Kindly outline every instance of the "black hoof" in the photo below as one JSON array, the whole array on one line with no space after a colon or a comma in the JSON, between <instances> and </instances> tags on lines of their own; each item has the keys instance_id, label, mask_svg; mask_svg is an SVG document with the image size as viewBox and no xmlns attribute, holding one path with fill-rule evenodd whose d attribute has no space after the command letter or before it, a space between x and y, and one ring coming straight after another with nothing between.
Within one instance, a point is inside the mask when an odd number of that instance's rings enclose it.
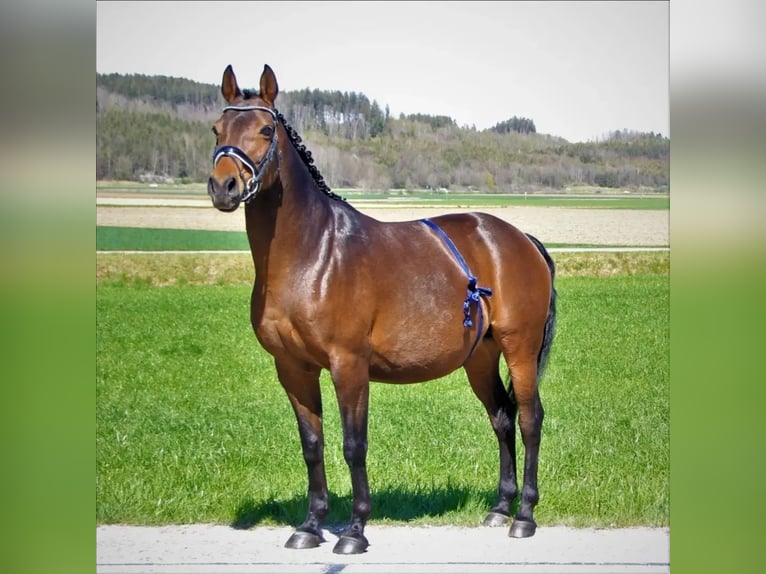
<instances>
[{"instance_id":1,"label":"black hoof","mask_svg":"<svg viewBox=\"0 0 766 574\"><path fill-rule=\"evenodd\" d=\"M509 531L508 536L514 538L524 538L534 536L537 524L533 521L514 519Z\"/></svg>"},{"instance_id":2,"label":"black hoof","mask_svg":"<svg viewBox=\"0 0 766 574\"><path fill-rule=\"evenodd\" d=\"M490 512L485 518L482 524L483 526L494 527L503 526L507 525L508 521L511 520L509 516L500 513L494 512Z\"/></svg>"},{"instance_id":3,"label":"black hoof","mask_svg":"<svg viewBox=\"0 0 766 574\"><path fill-rule=\"evenodd\" d=\"M364 553L369 545L368 541L364 536L356 537L341 535L333 550L333 553L346 555L353 554L359 554Z\"/></svg>"},{"instance_id":4,"label":"black hoof","mask_svg":"<svg viewBox=\"0 0 766 574\"><path fill-rule=\"evenodd\" d=\"M303 531L295 531L285 544L285 548L296 549L306 549L318 547L324 540L322 536L314 533Z\"/></svg>"}]
</instances>

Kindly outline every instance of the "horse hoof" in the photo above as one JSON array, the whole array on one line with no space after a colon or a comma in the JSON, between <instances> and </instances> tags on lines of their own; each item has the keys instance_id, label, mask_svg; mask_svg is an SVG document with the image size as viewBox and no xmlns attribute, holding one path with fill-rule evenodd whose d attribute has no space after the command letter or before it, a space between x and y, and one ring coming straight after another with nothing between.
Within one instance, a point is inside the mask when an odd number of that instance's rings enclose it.
<instances>
[{"instance_id":1,"label":"horse hoof","mask_svg":"<svg viewBox=\"0 0 766 574\"><path fill-rule=\"evenodd\" d=\"M367 540L364 536L358 537L345 536L341 535L334 548L332 553L345 555L356 554L360 554L366 551L369 544Z\"/></svg>"},{"instance_id":2,"label":"horse hoof","mask_svg":"<svg viewBox=\"0 0 766 574\"><path fill-rule=\"evenodd\" d=\"M484 526L492 527L505 526L508 522L510 518L509 516L500 513L494 512L490 512L485 518L482 524Z\"/></svg>"},{"instance_id":3,"label":"horse hoof","mask_svg":"<svg viewBox=\"0 0 766 574\"><path fill-rule=\"evenodd\" d=\"M321 542L324 542L323 538L319 535L314 533L303 531L295 531L285 544L285 548L296 549L304 549L315 548L319 546Z\"/></svg>"},{"instance_id":4,"label":"horse hoof","mask_svg":"<svg viewBox=\"0 0 766 574\"><path fill-rule=\"evenodd\" d=\"M509 531L508 536L514 538L524 538L534 536L536 529L536 522L529 520L524 520L514 519Z\"/></svg>"}]
</instances>

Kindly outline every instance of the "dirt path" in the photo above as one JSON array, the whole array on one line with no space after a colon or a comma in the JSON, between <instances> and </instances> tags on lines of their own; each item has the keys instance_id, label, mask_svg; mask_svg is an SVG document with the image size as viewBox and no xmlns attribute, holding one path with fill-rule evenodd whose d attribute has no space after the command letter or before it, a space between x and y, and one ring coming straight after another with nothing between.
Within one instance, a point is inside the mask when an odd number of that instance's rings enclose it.
<instances>
[{"instance_id":1,"label":"dirt path","mask_svg":"<svg viewBox=\"0 0 766 574\"><path fill-rule=\"evenodd\" d=\"M551 207L488 207L479 209L418 207L409 206L385 207L360 206L360 211L383 221L402 221L434 216L445 213L480 211L492 214L515 225L524 231L533 234L546 243L568 243L602 245L659 246L669 245L669 212L663 210L582 209ZM243 210L228 214L217 211L205 202L201 202L199 207L181 206L129 206L97 205L97 226L116 226L237 231L245 231Z\"/></svg>"},{"instance_id":2,"label":"dirt path","mask_svg":"<svg viewBox=\"0 0 766 574\"><path fill-rule=\"evenodd\" d=\"M325 541L319 548L304 550L288 550L282 546L293 530L287 527L239 530L219 525L186 525L157 527L99 526L96 532L96 571L100 574L152 572L157 573L293 573L300 572L358 574L381 572L461 574L497 572L536 573L625 573L644 574L669 572L669 528L582 529L540 526L535 536L525 539L512 539L507 536L507 528L486 528L383 526L369 525L365 531L371 544L366 554L354 556L339 556L331 552L337 538L325 531Z\"/></svg>"}]
</instances>

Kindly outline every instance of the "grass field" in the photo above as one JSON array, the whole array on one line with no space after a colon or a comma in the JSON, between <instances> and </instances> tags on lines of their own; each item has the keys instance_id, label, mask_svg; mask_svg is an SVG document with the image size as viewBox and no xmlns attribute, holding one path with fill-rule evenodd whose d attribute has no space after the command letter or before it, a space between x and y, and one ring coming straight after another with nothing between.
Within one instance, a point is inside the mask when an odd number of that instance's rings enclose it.
<instances>
[{"instance_id":1,"label":"grass field","mask_svg":"<svg viewBox=\"0 0 766 574\"><path fill-rule=\"evenodd\" d=\"M246 233L237 231L196 230L190 229L148 228L107 226L97 226L96 231L96 249L100 251L116 251L123 250L152 251L175 250L184 251L207 250L249 250L249 246ZM588 245L582 245L547 243L546 247L588 247Z\"/></svg>"},{"instance_id":2,"label":"grass field","mask_svg":"<svg viewBox=\"0 0 766 574\"><path fill-rule=\"evenodd\" d=\"M474 207L525 206L664 210L669 209L670 202L668 194L651 191L634 191L627 193L621 190L589 187L581 187L562 192L508 193L441 193L423 190L409 191L368 192L354 189L335 189L334 191L358 207L371 203L380 204L439 207ZM137 182L120 182L112 183L98 182L97 192L103 200L111 196L143 198L154 197L199 199L208 200L206 189L202 184L165 184L152 187Z\"/></svg>"},{"instance_id":3,"label":"grass field","mask_svg":"<svg viewBox=\"0 0 766 574\"><path fill-rule=\"evenodd\" d=\"M96 249L105 251L122 250L152 251L173 250L189 251L200 250L249 250L246 232L203 230L121 227L109 226L97 226L96 231Z\"/></svg>"},{"instance_id":4,"label":"grass field","mask_svg":"<svg viewBox=\"0 0 766 574\"><path fill-rule=\"evenodd\" d=\"M669 197L665 195L656 196L652 195L642 196L609 194L605 195L527 194L463 194L456 193L448 195L428 194L410 194L406 196L394 195L383 196L375 195L347 195L348 199L358 206L363 206L366 201L377 203L384 200L394 204L401 203L412 205L455 207L474 207L525 206L581 208L665 210L669 208Z\"/></svg>"},{"instance_id":5,"label":"grass field","mask_svg":"<svg viewBox=\"0 0 766 574\"><path fill-rule=\"evenodd\" d=\"M97 437L96 516L99 523L151 524L209 522L245 525L299 523L306 512L306 479L295 421L268 355L256 344L248 321L249 286L220 278L217 284L182 280L161 288L118 265L97 280ZM560 276L559 328L541 394L546 408L540 464L541 501L536 516L541 524L613 526L669 524L668 276L666 263L639 266L633 273L617 272L608 277ZM372 385L368 466L373 500L372 522L477 525L492 503L498 470L496 441L482 408L460 371L435 382L409 386ZM337 408L329 379L323 375L327 469L332 508L329 523L345 522L350 512L350 481L343 457ZM186 273L193 277L200 260L180 255L187 263ZM103 255L100 261L122 256Z\"/></svg>"},{"instance_id":6,"label":"grass field","mask_svg":"<svg viewBox=\"0 0 766 574\"><path fill-rule=\"evenodd\" d=\"M150 251L134 253L106 252L96 255L96 278L100 285L121 286L223 285L252 285L254 277L253 263L250 253L154 253ZM670 252L563 252L552 254L556 265L557 277L604 277L624 275L663 275L668 273ZM136 243L129 243L126 248L135 249Z\"/></svg>"}]
</instances>

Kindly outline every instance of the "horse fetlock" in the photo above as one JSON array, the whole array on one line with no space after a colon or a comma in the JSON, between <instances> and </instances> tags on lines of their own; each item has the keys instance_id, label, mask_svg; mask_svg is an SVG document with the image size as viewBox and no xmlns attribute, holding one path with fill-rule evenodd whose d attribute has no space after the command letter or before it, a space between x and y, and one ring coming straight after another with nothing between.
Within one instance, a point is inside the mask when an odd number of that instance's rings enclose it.
<instances>
[{"instance_id":1,"label":"horse fetlock","mask_svg":"<svg viewBox=\"0 0 766 574\"><path fill-rule=\"evenodd\" d=\"M529 485L525 485L522 490L522 503L531 507L535 506L539 500L539 493L538 489Z\"/></svg>"},{"instance_id":2,"label":"horse fetlock","mask_svg":"<svg viewBox=\"0 0 766 574\"><path fill-rule=\"evenodd\" d=\"M310 527L319 528L324 519L329 514L329 504L326 498L316 498L311 500L309 517L307 519L304 523L305 526Z\"/></svg>"},{"instance_id":3,"label":"horse fetlock","mask_svg":"<svg viewBox=\"0 0 766 574\"><path fill-rule=\"evenodd\" d=\"M362 533L364 525L371 514L372 508L371 502L368 500L361 500L357 501L354 501L353 510L354 522L350 528L350 530Z\"/></svg>"}]
</instances>

